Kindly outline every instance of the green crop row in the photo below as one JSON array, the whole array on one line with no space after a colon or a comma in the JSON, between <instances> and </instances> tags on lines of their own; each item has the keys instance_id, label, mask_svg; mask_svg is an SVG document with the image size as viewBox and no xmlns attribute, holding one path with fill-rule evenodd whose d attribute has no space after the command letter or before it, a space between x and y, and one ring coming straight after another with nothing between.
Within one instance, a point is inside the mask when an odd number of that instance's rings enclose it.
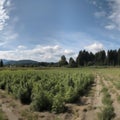
<instances>
[{"instance_id":1,"label":"green crop row","mask_svg":"<svg viewBox=\"0 0 120 120\"><path fill-rule=\"evenodd\" d=\"M112 105L113 101L111 99L111 95L109 93L107 88L105 87L104 86L102 90L103 94L102 102L104 106L101 110L102 111L98 113L98 119L101 120L112 120L115 116L114 109Z\"/></svg>"},{"instance_id":2,"label":"green crop row","mask_svg":"<svg viewBox=\"0 0 120 120\"><path fill-rule=\"evenodd\" d=\"M87 92L90 85L93 83L94 79L93 75L86 73L82 73L79 71L56 71L44 70L46 71L28 70L24 71L20 70L15 71L11 71L7 70L9 71L0 71L0 89L6 90L9 94L12 94L15 98L20 100L22 104L30 104L31 108L32 109L36 111L43 111L47 110L56 112L57 113L64 112L65 110L65 103L71 103L76 101L81 96Z\"/></svg>"}]
</instances>

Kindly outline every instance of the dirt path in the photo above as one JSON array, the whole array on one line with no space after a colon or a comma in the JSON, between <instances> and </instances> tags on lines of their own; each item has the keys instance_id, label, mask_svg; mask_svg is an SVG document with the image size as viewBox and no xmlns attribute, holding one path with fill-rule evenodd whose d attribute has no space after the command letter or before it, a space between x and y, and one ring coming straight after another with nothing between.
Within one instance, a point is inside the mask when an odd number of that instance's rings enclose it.
<instances>
[{"instance_id":1,"label":"dirt path","mask_svg":"<svg viewBox=\"0 0 120 120\"><path fill-rule=\"evenodd\" d=\"M0 91L0 99L1 109L4 113L6 116L8 120L19 120L20 116L21 115L16 114L18 113L13 112L13 109L10 105L10 101L11 103L10 98L8 99L4 96L4 92L2 91Z\"/></svg>"},{"instance_id":2,"label":"dirt path","mask_svg":"<svg viewBox=\"0 0 120 120\"><path fill-rule=\"evenodd\" d=\"M102 97L102 92L101 94L102 87L100 82L100 78L97 74L95 81L94 88L93 87L94 93L93 97L88 98L90 99L90 103L89 104L91 105L92 109L91 110L86 112L85 117L85 119L83 120L97 120L97 116L98 118L97 113L100 112L100 108L102 107L102 101L101 103Z\"/></svg>"},{"instance_id":3,"label":"dirt path","mask_svg":"<svg viewBox=\"0 0 120 120\"><path fill-rule=\"evenodd\" d=\"M117 95L120 94L111 81L107 80L105 80L104 76L102 79L104 83L104 84L108 89L108 91L111 96L111 98L113 102L113 104L112 104L114 108L114 111L116 115L114 119L115 120L120 120L120 104L117 99Z\"/></svg>"},{"instance_id":4,"label":"dirt path","mask_svg":"<svg viewBox=\"0 0 120 120\"><path fill-rule=\"evenodd\" d=\"M4 112L8 118L8 120L19 120L18 116L17 115L13 113L13 111L4 104L2 106L3 113Z\"/></svg>"}]
</instances>

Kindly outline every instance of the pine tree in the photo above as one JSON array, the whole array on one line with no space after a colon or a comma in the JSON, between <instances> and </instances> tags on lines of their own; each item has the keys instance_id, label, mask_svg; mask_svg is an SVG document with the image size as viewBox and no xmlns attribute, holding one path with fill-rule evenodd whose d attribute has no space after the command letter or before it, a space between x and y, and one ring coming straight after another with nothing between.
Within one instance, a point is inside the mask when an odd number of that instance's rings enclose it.
<instances>
[{"instance_id":1,"label":"pine tree","mask_svg":"<svg viewBox=\"0 0 120 120\"><path fill-rule=\"evenodd\" d=\"M0 63L0 67L3 67L3 62L1 58Z\"/></svg>"},{"instance_id":2,"label":"pine tree","mask_svg":"<svg viewBox=\"0 0 120 120\"><path fill-rule=\"evenodd\" d=\"M68 65L68 63L65 56L63 56L65 55L61 56L61 60L59 62L59 66L64 66Z\"/></svg>"},{"instance_id":3,"label":"pine tree","mask_svg":"<svg viewBox=\"0 0 120 120\"><path fill-rule=\"evenodd\" d=\"M76 63L72 57L70 57L69 62L69 67L77 67Z\"/></svg>"}]
</instances>

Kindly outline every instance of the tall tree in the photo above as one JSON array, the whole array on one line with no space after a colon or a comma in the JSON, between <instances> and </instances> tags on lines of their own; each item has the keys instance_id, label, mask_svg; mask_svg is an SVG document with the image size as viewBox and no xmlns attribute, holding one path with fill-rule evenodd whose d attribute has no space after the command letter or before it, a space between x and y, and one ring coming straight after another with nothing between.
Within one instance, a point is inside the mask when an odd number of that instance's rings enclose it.
<instances>
[{"instance_id":1,"label":"tall tree","mask_svg":"<svg viewBox=\"0 0 120 120\"><path fill-rule=\"evenodd\" d=\"M72 57L70 57L69 62L69 67L77 67L76 63Z\"/></svg>"},{"instance_id":2,"label":"tall tree","mask_svg":"<svg viewBox=\"0 0 120 120\"><path fill-rule=\"evenodd\" d=\"M3 67L3 60L1 58L0 63L0 67Z\"/></svg>"},{"instance_id":3,"label":"tall tree","mask_svg":"<svg viewBox=\"0 0 120 120\"><path fill-rule=\"evenodd\" d=\"M120 65L120 48L118 51L118 65Z\"/></svg>"},{"instance_id":4,"label":"tall tree","mask_svg":"<svg viewBox=\"0 0 120 120\"><path fill-rule=\"evenodd\" d=\"M118 54L117 50L108 50L107 58L108 60L108 65L114 65L114 66L118 64Z\"/></svg>"},{"instance_id":5,"label":"tall tree","mask_svg":"<svg viewBox=\"0 0 120 120\"><path fill-rule=\"evenodd\" d=\"M96 65L104 65L105 63L106 58L106 54L104 50L100 51L95 54L95 61Z\"/></svg>"},{"instance_id":6,"label":"tall tree","mask_svg":"<svg viewBox=\"0 0 120 120\"><path fill-rule=\"evenodd\" d=\"M68 63L65 56L63 55L62 54L61 59L59 62L59 66L64 66L68 65Z\"/></svg>"},{"instance_id":7,"label":"tall tree","mask_svg":"<svg viewBox=\"0 0 120 120\"><path fill-rule=\"evenodd\" d=\"M87 65L89 61L89 53L87 51L83 50L84 51L80 51L76 60L78 66L87 66Z\"/></svg>"}]
</instances>

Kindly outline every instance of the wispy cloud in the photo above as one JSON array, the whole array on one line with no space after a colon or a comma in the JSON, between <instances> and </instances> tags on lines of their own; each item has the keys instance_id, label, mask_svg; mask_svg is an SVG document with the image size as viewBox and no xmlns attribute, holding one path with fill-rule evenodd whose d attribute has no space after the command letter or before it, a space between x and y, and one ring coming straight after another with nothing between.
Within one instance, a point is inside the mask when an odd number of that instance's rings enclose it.
<instances>
[{"instance_id":1,"label":"wispy cloud","mask_svg":"<svg viewBox=\"0 0 120 120\"><path fill-rule=\"evenodd\" d=\"M116 28L116 25L111 23L111 24L106 25L105 28L109 30L112 30Z\"/></svg>"},{"instance_id":2,"label":"wispy cloud","mask_svg":"<svg viewBox=\"0 0 120 120\"><path fill-rule=\"evenodd\" d=\"M111 11L109 15L108 16L108 20L111 22L109 24L104 27L109 30L115 29L120 30L120 0L109 0L108 2L109 4L110 9L111 7Z\"/></svg>"},{"instance_id":3,"label":"wispy cloud","mask_svg":"<svg viewBox=\"0 0 120 120\"><path fill-rule=\"evenodd\" d=\"M23 45L20 45L16 48L22 50L23 50L27 48L27 47Z\"/></svg>"},{"instance_id":4,"label":"wispy cloud","mask_svg":"<svg viewBox=\"0 0 120 120\"><path fill-rule=\"evenodd\" d=\"M4 7L5 3L7 3L8 4L8 1L6 2L6 0L0 0L0 31L3 30L7 23L6 22L9 19L9 15L8 14L7 8ZM9 4L10 4L10 3Z\"/></svg>"},{"instance_id":5,"label":"wispy cloud","mask_svg":"<svg viewBox=\"0 0 120 120\"><path fill-rule=\"evenodd\" d=\"M53 39L55 39L61 46L65 46L67 48L71 48L75 51L78 51L84 48L84 46L91 44L94 42L99 41L93 36L91 36L91 35L84 32L60 32L56 33L53 37L52 35Z\"/></svg>"},{"instance_id":6,"label":"wispy cloud","mask_svg":"<svg viewBox=\"0 0 120 120\"><path fill-rule=\"evenodd\" d=\"M94 15L97 19L98 18L105 17L106 16L106 12L104 11L98 11L100 12L95 12Z\"/></svg>"},{"instance_id":7,"label":"wispy cloud","mask_svg":"<svg viewBox=\"0 0 120 120\"><path fill-rule=\"evenodd\" d=\"M0 46L2 46L9 43L10 41L15 40L18 36L18 32L17 34L14 30L14 25L16 21L16 19L19 20L16 18L14 22L14 18L13 21L14 23L13 24L9 24L9 22L11 19L9 13L10 15L10 10L11 10L13 6L12 5L11 0L0 0Z\"/></svg>"},{"instance_id":8,"label":"wispy cloud","mask_svg":"<svg viewBox=\"0 0 120 120\"><path fill-rule=\"evenodd\" d=\"M31 59L41 61L58 61L62 55L65 55L69 60L69 57L77 58L75 57L77 56L79 51L84 49L85 48L89 49L87 50L92 50L93 52L99 51L97 50L101 48L101 45L98 40L95 40L95 38L85 33L81 32L56 32L55 34L48 37L47 38L50 42L45 44L38 43L33 45L32 48L28 45L19 45L12 50L6 51L4 51L0 52L0 58L11 59L16 59L14 60L23 59ZM45 38L43 39L44 41L45 39ZM83 47L86 46L88 47ZM71 45L72 43L72 47ZM94 43L96 44L93 44Z\"/></svg>"}]
</instances>

